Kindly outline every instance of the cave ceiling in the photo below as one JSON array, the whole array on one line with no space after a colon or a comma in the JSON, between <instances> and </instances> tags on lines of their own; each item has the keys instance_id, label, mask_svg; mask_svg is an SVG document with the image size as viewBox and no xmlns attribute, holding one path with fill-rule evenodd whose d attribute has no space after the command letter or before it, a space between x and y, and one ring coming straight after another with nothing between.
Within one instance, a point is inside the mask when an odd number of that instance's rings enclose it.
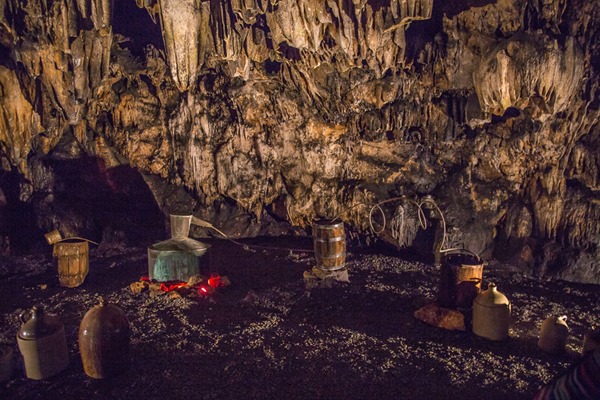
<instances>
[{"instance_id":1,"label":"cave ceiling","mask_svg":"<svg viewBox=\"0 0 600 400\"><path fill-rule=\"evenodd\" d=\"M359 203L373 204L402 194L412 199L431 194L444 212L449 243L483 254L493 254L543 272L551 270L565 278L592 281L599 278L600 206L599 96L600 4L596 0L470 0L445 2L429 0L0 0L0 152L2 169L20 177L14 198L32 207L39 230L63 229L74 234L88 225L75 217L61 221L58 196L63 188L59 161L96 157L107 171L127 165L142 173L164 214L183 202L191 213L214 217L223 203L242 211L257 224L267 216L304 228L314 217L333 217ZM355 207L342 216L357 231L369 231L365 208ZM187 201L168 199L166 187L182 188ZM95 220L97 230L107 224Z\"/></svg>"}]
</instances>

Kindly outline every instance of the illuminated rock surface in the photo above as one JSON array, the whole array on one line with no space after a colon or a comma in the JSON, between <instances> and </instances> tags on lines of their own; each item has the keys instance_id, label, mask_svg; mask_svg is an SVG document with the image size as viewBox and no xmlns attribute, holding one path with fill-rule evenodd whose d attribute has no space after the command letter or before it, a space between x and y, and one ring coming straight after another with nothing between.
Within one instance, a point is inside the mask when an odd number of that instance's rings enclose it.
<instances>
[{"instance_id":1,"label":"illuminated rock surface","mask_svg":"<svg viewBox=\"0 0 600 400\"><path fill-rule=\"evenodd\" d=\"M143 203L158 214L184 209L215 222L234 237L304 229L314 217L334 217L358 202L375 203L403 193L413 198L431 194L446 215L450 246L465 246L489 259L493 256L519 266L524 271L576 281L600 283L598 241L600 236L599 81L600 5L597 1L471 0L452 2L381 0L287 0L185 1L185 13L174 0L85 1L5 0L0 2L0 188L7 201L0 202L0 248L3 252L28 251L41 234L57 228L96 239L126 235L144 222L130 213L110 214L126 203ZM366 235L369 224L365 208L354 208L342 217L356 231ZM128 192L129 178L139 181L139 173L116 179L117 169L141 172L152 193ZM74 181L90 184L76 196L82 206L74 207L69 192ZM100 189L102 198L120 198L109 207L94 207ZM415 250L429 254L434 243L411 243ZM28 226L27 234L17 237L14 226ZM390 220L394 215L396 203L384 208ZM389 227L380 237L394 243ZM17 209L19 222L5 221ZM438 216L434 228L439 241L441 225Z\"/></svg>"}]
</instances>

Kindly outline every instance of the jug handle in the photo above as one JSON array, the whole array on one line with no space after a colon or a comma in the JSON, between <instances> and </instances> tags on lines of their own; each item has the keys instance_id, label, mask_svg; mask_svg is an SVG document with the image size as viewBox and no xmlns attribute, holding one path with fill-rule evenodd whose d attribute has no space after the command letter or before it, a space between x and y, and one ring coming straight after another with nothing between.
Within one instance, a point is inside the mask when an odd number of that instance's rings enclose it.
<instances>
[{"instance_id":1,"label":"jug handle","mask_svg":"<svg viewBox=\"0 0 600 400\"><path fill-rule=\"evenodd\" d=\"M24 310L19 314L19 318L22 323L25 323L31 319L31 316L33 311L31 310ZM27 318L25 317L28 316Z\"/></svg>"},{"instance_id":2,"label":"jug handle","mask_svg":"<svg viewBox=\"0 0 600 400\"><path fill-rule=\"evenodd\" d=\"M25 323L31 319L37 316L37 317L41 316L43 309L41 305L34 305L30 310L26 310L22 311L19 315L19 318L22 323ZM26 318L24 317L29 316Z\"/></svg>"}]
</instances>

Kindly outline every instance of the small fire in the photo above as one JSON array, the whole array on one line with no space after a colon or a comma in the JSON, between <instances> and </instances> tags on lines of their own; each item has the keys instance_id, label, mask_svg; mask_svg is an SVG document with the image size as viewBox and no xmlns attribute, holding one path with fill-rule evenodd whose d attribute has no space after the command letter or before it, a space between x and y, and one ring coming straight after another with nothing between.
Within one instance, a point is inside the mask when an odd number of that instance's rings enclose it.
<instances>
[{"instance_id":1,"label":"small fire","mask_svg":"<svg viewBox=\"0 0 600 400\"><path fill-rule=\"evenodd\" d=\"M161 283L160 286L160 290L161 290L165 292L169 292L180 288L186 287L189 285L185 282L174 283L170 283L166 282L168 283Z\"/></svg>"},{"instance_id":2,"label":"small fire","mask_svg":"<svg viewBox=\"0 0 600 400\"><path fill-rule=\"evenodd\" d=\"M146 282L150 284L154 283L159 285L158 289L163 292L170 292L177 289L182 288L188 287L188 283L187 282L179 281L170 281L159 283L155 281L150 280L148 276L143 276L140 278L140 282Z\"/></svg>"},{"instance_id":3,"label":"small fire","mask_svg":"<svg viewBox=\"0 0 600 400\"><path fill-rule=\"evenodd\" d=\"M140 293L143 291L149 290L152 297L159 294L169 293L173 297L189 296L192 293L202 296L210 295L214 293L218 287L230 286L230 280L225 276L222 277L218 274L212 273L210 279L204 279L198 276L192 278L187 282L179 281L157 282L151 279L147 276L142 276L138 282L134 282L129 286L134 293Z\"/></svg>"},{"instance_id":4,"label":"small fire","mask_svg":"<svg viewBox=\"0 0 600 400\"><path fill-rule=\"evenodd\" d=\"M220 286L223 286L221 282L221 277L217 274L211 274L211 278L208 279L208 283L212 288L216 288Z\"/></svg>"}]
</instances>

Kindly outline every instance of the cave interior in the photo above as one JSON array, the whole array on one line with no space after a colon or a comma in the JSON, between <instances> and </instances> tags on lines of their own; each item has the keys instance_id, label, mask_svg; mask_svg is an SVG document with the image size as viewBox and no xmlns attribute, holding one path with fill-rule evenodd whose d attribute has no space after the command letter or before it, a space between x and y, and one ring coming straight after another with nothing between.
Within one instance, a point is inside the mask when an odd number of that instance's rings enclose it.
<instances>
[{"instance_id":1,"label":"cave interior","mask_svg":"<svg viewBox=\"0 0 600 400\"><path fill-rule=\"evenodd\" d=\"M222 372L211 397L184 383L186 366L195 361L177 358L165 385L182 385L172 396L190 398L236 398L244 382L250 398L270 398L290 384L298 398L444 398L446 392L477 399L478 391L491 386L497 393L482 398L530 398L538 388L579 359L582 336L600 323L600 6L595 0L230 0L0 0L0 284L5 325L0 340L13 348L20 313L38 303L65 317L71 359L77 359L76 329L83 314L101 294L125 308L154 309L153 320L131 316L133 345L162 339L143 331L171 312L185 320L183 331L193 330L195 350L206 357L201 329L181 314L190 307L215 307L239 325L251 324L242 311L231 311L243 303L283 313L286 326L338 315L343 326L378 323L376 347L392 346L394 331L384 325L390 311L412 332L444 348L439 358L453 359L448 347L456 346L464 359L475 346L509 360L516 352L528 354L520 371L542 366L538 374L519 378L454 377L450 360L439 366L425 356L430 375L399 370L384 377L359 373L332 355L324 361L328 369L344 364L332 377L351 381L382 380L386 389L351 384L345 389L329 387L315 371L303 375L301 366L274 356L281 368L250 383L253 376L228 358L247 351L252 342L230 342L232 352L213 363L239 372ZM451 251L473 255L485 265L482 289L494 278L524 312L517 312L511 342L502 349L447 331L422 325L411 314L436 295L441 263ZM200 223L190 225L189 238L209 244L201 275L229 277L232 287L215 289L214 298L134 297L128 286L147 271L147 247L170 237L171 215L193 215ZM78 385L77 397L123 398L139 390L151 399L163 387L150 381L159 369L146 370L146 379L120 378L112 388L84 380L81 363L51 381L31 382L18 371L2 384L13 398L45 398L43 393L63 396ZM314 283L315 221L343 222L347 275ZM78 288L61 287L47 233L57 231L63 237L89 240L89 278ZM559 357L539 356L534 340L541 321L550 314L575 312L568 351ZM449 376L446 386L406 390L396 386L431 379L439 369ZM208 317L203 313L227 343L226 317ZM304 319L287 316L301 306L309 310ZM304 386L284 369L315 383ZM168 344L148 346L160 355ZM258 384L265 386L273 378L272 390L259 391ZM375 290L370 278L384 279ZM332 332L316 332L319 341ZM134 352L142 364L150 359Z\"/></svg>"}]
</instances>

